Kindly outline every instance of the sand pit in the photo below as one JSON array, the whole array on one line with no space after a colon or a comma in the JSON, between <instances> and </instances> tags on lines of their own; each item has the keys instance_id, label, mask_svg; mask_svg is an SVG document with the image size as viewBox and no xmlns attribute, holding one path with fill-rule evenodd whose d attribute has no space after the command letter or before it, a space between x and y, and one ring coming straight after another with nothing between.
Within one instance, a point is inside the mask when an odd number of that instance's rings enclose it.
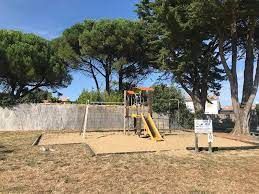
<instances>
[{"instance_id":1,"label":"sand pit","mask_svg":"<svg viewBox=\"0 0 259 194\"><path fill-rule=\"evenodd\" d=\"M151 152L168 151L181 151L186 152L186 147L194 146L194 133L182 133L165 136L165 141L157 142L153 141L148 138L140 138L137 136L132 134L128 135L125 135L121 133L88 133L85 140L79 133L51 133L43 135L38 145L45 145L66 144L85 143L89 145L89 146L96 155L123 153ZM228 147L235 146L233 147L244 146L252 146L252 144L245 143L220 137L215 137L213 145L215 147ZM199 135L199 146L204 147L208 146L207 139L207 135Z\"/></svg>"},{"instance_id":2,"label":"sand pit","mask_svg":"<svg viewBox=\"0 0 259 194\"><path fill-rule=\"evenodd\" d=\"M130 136L118 134L104 137L96 139L88 139L87 144L92 148L95 153L99 154L116 153L139 152L143 152L166 151L185 151L187 146L194 146L194 136L190 134L183 134L166 136L165 141L155 142L147 138L139 138L135 136L131 135ZM213 146L221 147L238 146L249 146L250 144L240 142L218 137L220 138L215 138L215 142L214 142ZM199 146L208 146L207 139L207 135L201 135L199 139Z\"/></svg>"}]
</instances>

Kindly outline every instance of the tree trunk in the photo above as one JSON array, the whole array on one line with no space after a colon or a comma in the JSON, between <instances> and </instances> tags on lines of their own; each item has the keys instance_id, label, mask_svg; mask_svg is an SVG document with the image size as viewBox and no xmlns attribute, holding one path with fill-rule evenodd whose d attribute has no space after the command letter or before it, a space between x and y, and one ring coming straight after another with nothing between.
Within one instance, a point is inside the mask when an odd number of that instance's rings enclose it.
<instances>
[{"instance_id":1,"label":"tree trunk","mask_svg":"<svg viewBox=\"0 0 259 194\"><path fill-rule=\"evenodd\" d=\"M93 79L94 79L97 91L100 92L100 89L98 81L96 76L94 74Z\"/></svg>"},{"instance_id":2,"label":"tree trunk","mask_svg":"<svg viewBox=\"0 0 259 194\"><path fill-rule=\"evenodd\" d=\"M241 109L241 118L242 130L242 134L246 135L250 134L250 123L251 109L247 110L245 109Z\"/></svg>"},{"instance_id":3,"label":"tree trunk","mask_svg":"<svg viewBox=\"0 0 259 194\"><path fill-rule=\"evenodd\" d=\"M122 70L119 70L118 75L119 79L118 77L119 80L118 81L119 91L123 91L123 74Z\"/></svg>"},{"instance_id":4,"label":"tree trunk","mask_svg":"<svg viewBox=\"0 0 259 194\"><path fill-rule=\"evenodd\" d=\"M243 90L242 101L242 105L246 105L245 104L248 100L248 99L251 94L253 85L254 67L254 60L255 56L254 53L255 41L254 37L255 35L255 31L256 21L254 16L250 16L249 18L248 31L246 43L246 56L245 60L244 77Z\"/></svg>"},{"instance_id":5,"label":"tree trunk","mask_svg":"<svg viewBox=\"0 0 259 194\"><path fill-rule=\"evenodd\" d=\"M235 125L233 130L232 131L233 134L241 134L242 132L242 125L240 111L240 105L238 97L238 83L237 79L236 72L232 72L232 76L229 77L230 88L231 92L231 98L232 104L235 120Z\"/></svg>"},{"instance_id":6,"label":"tree trunk","mask_svg":"<svg viewBox=\"0 0 259 194\"><path fill-rule=\"evenodd\" d=\"M105 88L106 92L110 95L110 91L111 93L110 88L110 81L111 69L110 68L111 66L109 61L107 61L104 67L105 71Z\"/></svg>"},{"instance_id":7,"label":"tree trunk","mask_svg":"<svg viewBox=\"0 0 259 194\"><path fill-rule=\"evenodd\" d=\"M231 91L232 101L235 117L235 126L233 130L233 134L239 135L240 134L249 134L250 132L250 121L251 111L254 100L257 93L259 82L259 56L258 54L257 65L256 73L252 89L247 101L245 101L245 106L241 106L240 108L240 103L238 103L238 98L232 95L234 91L233 90L233 89L235 87L231 86Z\"/></svg>"},{"instance_id":8,"label":"tree trunk","mask_svg":"<svg viewBox=\"0 0 259 194\"><path fill-rule=\"evenodd\" d=\"M105 80L105 85L106 91L110 96L110 75L107 75L106 73Z\"/></svg>"},{"instance_id":9,"label":"tree trunk","mask_svg":"<svg viewBox=\"0 0 259 194\"><path fill-rule=\"evenodd\" d=\"M92 65L91 66L91 72L93 79L94 79L97 91L100 92L100 89L97 77L95 73Z\"/></svg>"},{"instance_id":10,"label":"tree trunk","mask_svg":"<svg viewBox=\"0 0 259 194\"><path fill-rule=\"evenodd\" d=\"M236 70L236 66L238 58L237 35L238 37L237 30L237 13L235 8L233 8L232 13L231 35L232 53L232 66L230 70L226 60L224 50L224 38L223 34L219 31L219 50L221 61L228 77L230 83L231 95L232 104L235 118L235 125L232 133L237 135L242 134L249 134L250 124L250 116L252 105L256 95L258 87L259 81L259 54L257 61L257 68L255 78L253 81L254 59L255 59L254 52L255 42L254 38L255 34L256 21L254 16L250 16L248 22L248 30L246 43L245 47L246 51L245 67L244 72L244 80L243 87L242 104L240 105L238 97L238 82Z\"/></svg>"},{"instance_id":11,"label":"tree trunk","mask_svg":"<svg viewBox=\"0 0 259 194\"><path fill-rule=\"evenodd\" d=\"M195 111L195 118L199 119L203 119L204 118L205 108L206 100L205 102L195 95L191 97L193 98L192 99Z\"/></svg>"},{"instance_id":12,"label":"tree trunk","mask_svg":"<svg viewBox=\"0 0 259 194\"><path fill-rule=\"evenodd\" d=\"M241 106L238 99L238 83L236 79L230 79L231 97L234 115L235 117L235 125L233 131L232 129L232 134L234 135L249 134L250 122L250 112L252 105L251 103L246 102L246 106L244 107Z\"/></svg>"},{"instance_id":13,"label":"tree trunk","mask_svg":"<svg viewBox=\"0 0 259 194\"><path fill-rule=\"evenodd\" d=\"M235 117L236 120L234 128L232 131L232 134L235 135L246 135L250 133L250 112L252 111L248 110L244 109L245 108L240 108L239 110L239 114L236 114Z\"/></svg>"}]
</instances>

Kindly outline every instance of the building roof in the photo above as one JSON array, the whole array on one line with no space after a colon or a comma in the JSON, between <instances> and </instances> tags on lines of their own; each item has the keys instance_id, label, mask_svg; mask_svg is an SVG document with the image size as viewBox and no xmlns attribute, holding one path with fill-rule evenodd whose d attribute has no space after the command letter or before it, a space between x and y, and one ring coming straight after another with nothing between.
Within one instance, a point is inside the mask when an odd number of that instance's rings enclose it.
<instances>
[{"instance_id":1,"label":"building roof","mask_svg":"<svg viewBox=\"0 0 259 194\"><path fill-rule=\"evenodd\" d=\"M59 97L59 101L64 102L68 102L69 101L69 97L64 96L60 96L62 97Z\"/></svg>"},{"instance_id":2,"label":"building roof","mask_svg":"<svg viewBox=\"0 0 259 194\"><path fill-rule=\"evenodd\" d=\"M226 106L222 107L222 111L233 111L233 106L231 105ZM256 109L256 105L254 105L256 104L252 105L252 110Z\"/></svg>"},{"instance_id":3,"label":"building roof","mask_svg":"<svg viewBox=\"0 0 259 194\"><path fill-rule=\"evenodd\" d=\"M138 90L143 91L154 91L154 89L150 87L136 87L132 89L135 90L140 91Z\"/></svg>"},{"instance_id":4,"label":"building roof","mask_svg":"<svg viewBox=\"0 0 259 194\"><path fill-rule=\"evenodd\" d=\"M233 111L233 106L226 106L222 107L222 110L225 111Z\"/></svg>"},{"instance_id":5,"label":"building roof","mask_svg":"<svg viewBox=\"0 0 259 194\"><path fill-rule=\"evenodd\" d=\"M145 92L152 91L150 92L154 91L154 89L150 87L135 87L133 88L131 89L133 90L129 90L128 89L127 94L131 95L135 95L133 94L143 91L147 91Z\"/></svg>"}]
</instances>

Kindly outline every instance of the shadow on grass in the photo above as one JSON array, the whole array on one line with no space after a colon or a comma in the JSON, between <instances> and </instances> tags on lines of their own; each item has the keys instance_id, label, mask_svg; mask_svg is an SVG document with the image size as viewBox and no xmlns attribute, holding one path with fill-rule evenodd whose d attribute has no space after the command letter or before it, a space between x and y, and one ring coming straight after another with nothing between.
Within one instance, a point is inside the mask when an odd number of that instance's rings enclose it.
<instances>
[{"instance_id":1,"label":"shadow on grass","mask_svg":"<svg viewBox=\"0 0 259 194\"><path fill-rule=\"evenodd\" d=\"M13 153L14 150L8 149L6 146L0 145L0 160L5 160L6 159L8 154Z\"/></svg>"}]
</instances>

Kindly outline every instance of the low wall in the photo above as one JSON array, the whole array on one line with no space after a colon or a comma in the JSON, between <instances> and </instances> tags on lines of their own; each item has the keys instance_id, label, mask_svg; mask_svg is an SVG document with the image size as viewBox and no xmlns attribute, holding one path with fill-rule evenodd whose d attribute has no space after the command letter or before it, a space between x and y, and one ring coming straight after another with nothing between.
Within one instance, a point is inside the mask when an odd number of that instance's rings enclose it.
<instances>
[{"instance_id":1,"label":"low wall","mask_svg":"<svg viewBox=\"0 0 259 194\"><path fill-rule=\"evenodd\" d=\"M3 131L30 130L80 130L83 128L85 112L85 105L67 104L21 104L11 108L0 108L0 130ZM104 129L123 129L123 106L97 106L89 106L89 112L87 126L87 130Z\"/></svg>"},{"instance_id":2,"label":"low wall","mask_svg":"<svg viewBox=\"0 0 259 194\"><path fill-rule=\"evenodd\" d=\"M85 105L69 104L21 104L11 108L0 108L0 131L34 130L72 130L79 131L83 129L85 112ZM87 122L87 131L102 131L123 130L124 126L124 107L116 105L89 105L89 112ZM222 131L231 130L234 125L234 114L219 114L217 115L211 115L213 122L213 126L215 130ZM153 113L154 121L159 129L169 129L170 127L177 128L178 125L169 125L169 118L165 115L160 115ZM251 124L252 130L259 130L257 117L254 113L251 118ZM133 121L131 120L126 121L126 127L133 128Z\"/></svg>"},{"instance_id":3,"label":"low wall","mask_svg":"<svg viewBox=\"0 0 259 194\"><path fill-rule=\"evenodd\" d=\"M85 112L85 105L69 104L21 104L11 108L0 108L0 131L6 131L29 130L74 130L79 131L83 129ZM107 106L103 105L94 106L96 105L90 105L89 108L87 120L87 131L102 131L123 130L124 126L124 106L110 105ZM167 118L161 120L162 117L154 113L154 120L157 124L159 128L169 128L169 119Z\"/></svg>"},{"instance_id":4,"label":"low wall","mask_svg":"<svg viewBox=\"0 0 259 194\"><path fill-rule=\"evenodd\" d=\"M96 106L94 105L90 105L89 107L89 111L87 119L87 129L88 131L105 130L123 130L124 126L124 108L123 106L113 105L100 105Z\"/></svg>"},{"instance_id":5,"label":"low wall","mask_svg":"<svg viewBox=\"0 0 259 194\"><path fill-rule=\"evenodd\" d=\"M231 112L225 112L227 113L222 113L215 115L210 115L213 121L213 126L214 130L221 131L231 131L234 127L235 121L235 117L233 113ZM258 117L255 111L253 111L251 112L250 123L251 131L257 131L259 130L258 121Z\"/></svg>"}]
</instances>

